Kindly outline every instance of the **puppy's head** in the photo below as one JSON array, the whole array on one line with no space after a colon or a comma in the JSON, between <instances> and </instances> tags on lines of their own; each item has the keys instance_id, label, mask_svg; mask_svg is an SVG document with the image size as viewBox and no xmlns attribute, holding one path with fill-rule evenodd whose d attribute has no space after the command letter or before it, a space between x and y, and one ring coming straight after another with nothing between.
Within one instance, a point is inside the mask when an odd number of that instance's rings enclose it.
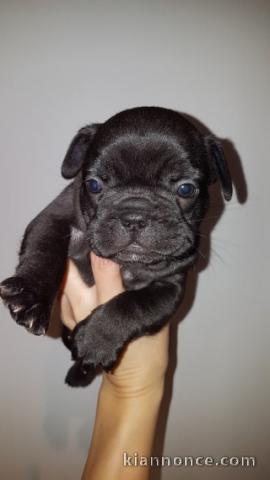
<instances>
[{"instance_id":1,"label":"puppy's head","mask_svg":"<svg viewBox=\"0 0 270 480\"><path fill-rule=\"evenodd\" d=\"M225 199L230 200L232 193L231 178L219 142L212 136L204 136L182 115L174 111L157 107L140 107L121 112L102 124L94 124L81 129L71 143L62 166L62 173L65 178L72 178L80 173L82 179L80 197L81 209L85 220L90 247L99 255L111 258L122 264L135 262L150 264L173 260L185 264L193 260L196 252L197 231L208 202L208 186L219 178Z\"/></svg>"}]
</instances>

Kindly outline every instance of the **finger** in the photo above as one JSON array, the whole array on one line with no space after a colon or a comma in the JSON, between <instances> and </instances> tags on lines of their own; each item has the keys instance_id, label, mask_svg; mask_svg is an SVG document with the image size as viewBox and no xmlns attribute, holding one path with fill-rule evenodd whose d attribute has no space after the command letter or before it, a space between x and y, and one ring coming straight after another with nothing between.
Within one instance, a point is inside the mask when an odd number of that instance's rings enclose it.
<instances>
[{"instance_id":1,"label":"finger","mask_svg":"<svg viewBox=\"0 0 270 480\"><path fill-rule=\"evenodd\" d=\"M97 298L97 292L95 286L89 287L82 279L77 268L73 262L69 259L67 267L65 278L63 284L62 291L68 298L72 308L76 322L80 321L87 317L91 312L98 305Z\"/></svg>"},{"instance_id":2,"label":"finger","mask_svg":"<svg viewBox=\"0 0 270 480\"><path fill-rule=\"evenodd\" d=\"M83 295L88 293L90 287L84 282L75 264L72 260L68 259L66 270L61 290L65 293L66 293L68 297L72 297L77 294L81 292L82 294ZM90 264L89 267L90 269Z\"/></svg>"},{"instance_id":3,"label":"finger","mask_svg":"<svg viewBox=\"0 0 270 480\"><path fill-rule=\"evenodd\" d=\"M60 313L61 319L63 323L68 329L73 330L76 325L76 323L74 313L69 300L66 294L63 293L60 297L59 299L60 307Z\"/></svg>"},{"instance_id":4,"label":"finger","mask_svg":"<svg viewBox=\"0 0 270 480\"><path fill-rule=\"evenodd\" d=\"M91 263L97 291L97 296L99 303L104 303L108 301L120 293L124 291L119 265L112 261L111 260L96 256L92 251L91 253Z\"/></svg>"}]
</instances>

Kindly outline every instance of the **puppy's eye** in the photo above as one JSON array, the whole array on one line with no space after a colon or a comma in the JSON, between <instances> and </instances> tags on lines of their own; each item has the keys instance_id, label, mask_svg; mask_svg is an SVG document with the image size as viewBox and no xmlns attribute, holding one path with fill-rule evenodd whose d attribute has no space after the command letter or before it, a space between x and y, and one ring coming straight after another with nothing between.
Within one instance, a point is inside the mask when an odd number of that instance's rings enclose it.
<instances>
[{"instance_id":1,"label":"puppy's eye","mask_svg":"<svg viewBox=\"0 0 270 480\"><path fill-rule=\"evenodd\" d=\"M90 192L93 193L100 193L102 189L102 182L94 178L87 180L87 186Z\"/></svg>"},{"instance_id":2,"label":"puppy's eye","mask_svg":"<svg viewBox=\"0 0 270 480\"><path fill-rule=\"evenodd\" d=\"M191 183L183 183L178 187L177 192L177 193L180 197L185 198L193 198L196 192L196 187Z\"/></svg>"}]
</instances>

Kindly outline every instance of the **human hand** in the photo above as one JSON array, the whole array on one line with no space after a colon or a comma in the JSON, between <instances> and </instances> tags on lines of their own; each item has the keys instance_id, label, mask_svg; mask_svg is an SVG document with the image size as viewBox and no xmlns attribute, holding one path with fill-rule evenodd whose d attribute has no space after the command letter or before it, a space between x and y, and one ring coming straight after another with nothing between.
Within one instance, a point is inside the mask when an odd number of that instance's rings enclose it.
<instances>
[{"instance_id":1,"label":"human hand","mask_svg":"<svg viewBox=\"0 0 270 480\"><path fill-rule=\"evenodd\" d=\"M145 391L156 383L163 381L168 361L168 327L166 326L159 333L142 337L129 343L121 357L121 359L116 368L111 372L107 374L104 373L104 382L109 384L117 391L118 395L132 395L141 391ZM74 263L69 260L65 279L60 299L60 306L62 321L71 331L82 320L90 314L93 309L109 300L123 291L124 289L122 282L119 265L110 260L99 257L92 252L90 256L93 273L95 280L95 285L91 287L87 286L83 281Z\"/></svg>"},{"instance_id":2,"label":"human hand","mask_svg":"<svg viewBox=\"0 0 270 480\"><path fill-rule=\"evenodd\" d=\"M147 456L151 454L153 441L160 404L163 394L164 381L168 360L168 350L169 330L167 325L158 334L141 337L129 343L123 353L117 366L109 373L104 373L99 395L94 430L88 455L81 480L108 480L149 480L149 467L139 466L125 466L123 460L124 452L136 452L140 455ZM124 291L119 265L109 260L98 257L91 252L91 262L95 283L94 287L88 287L82 280L73 262L69 261L65 280L60 300L60 307L63 323L71 330L82 320L90 314L93 309Z\"/></svg>"}]
</instances>

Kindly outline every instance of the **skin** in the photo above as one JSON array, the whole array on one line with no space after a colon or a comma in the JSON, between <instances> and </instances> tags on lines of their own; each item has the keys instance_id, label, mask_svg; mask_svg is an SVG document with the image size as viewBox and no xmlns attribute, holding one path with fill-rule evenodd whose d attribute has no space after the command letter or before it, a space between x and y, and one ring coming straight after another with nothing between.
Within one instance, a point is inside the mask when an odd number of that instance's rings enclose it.
<instances>
[{"instance_id":1,"label":"skin","mask_svg":"<svg viewBox=\"0 0 270 480\"><path fill-rule=\"evenodd\" d=\"M125 350L117 367L110 373L104 372L98 398L95 425L87 458L81 480L109 480L147 480L150 473L148 467L130 467L123 465L123 451L131 455L135 452L142 456L151 456L152 446L159 409L163 394L165 374L168 362L169 327L165 326L161 331L154 335L141 337L130 343ZM71 330L97 306L106 302L124 290L118 265L110 260L98 257L92 252L90 256L95 282L94 287L88 287L81 278L74 263L69 260L65 281L60 298L61 315L63 323Z\"/></svg>"}]
</instances>

